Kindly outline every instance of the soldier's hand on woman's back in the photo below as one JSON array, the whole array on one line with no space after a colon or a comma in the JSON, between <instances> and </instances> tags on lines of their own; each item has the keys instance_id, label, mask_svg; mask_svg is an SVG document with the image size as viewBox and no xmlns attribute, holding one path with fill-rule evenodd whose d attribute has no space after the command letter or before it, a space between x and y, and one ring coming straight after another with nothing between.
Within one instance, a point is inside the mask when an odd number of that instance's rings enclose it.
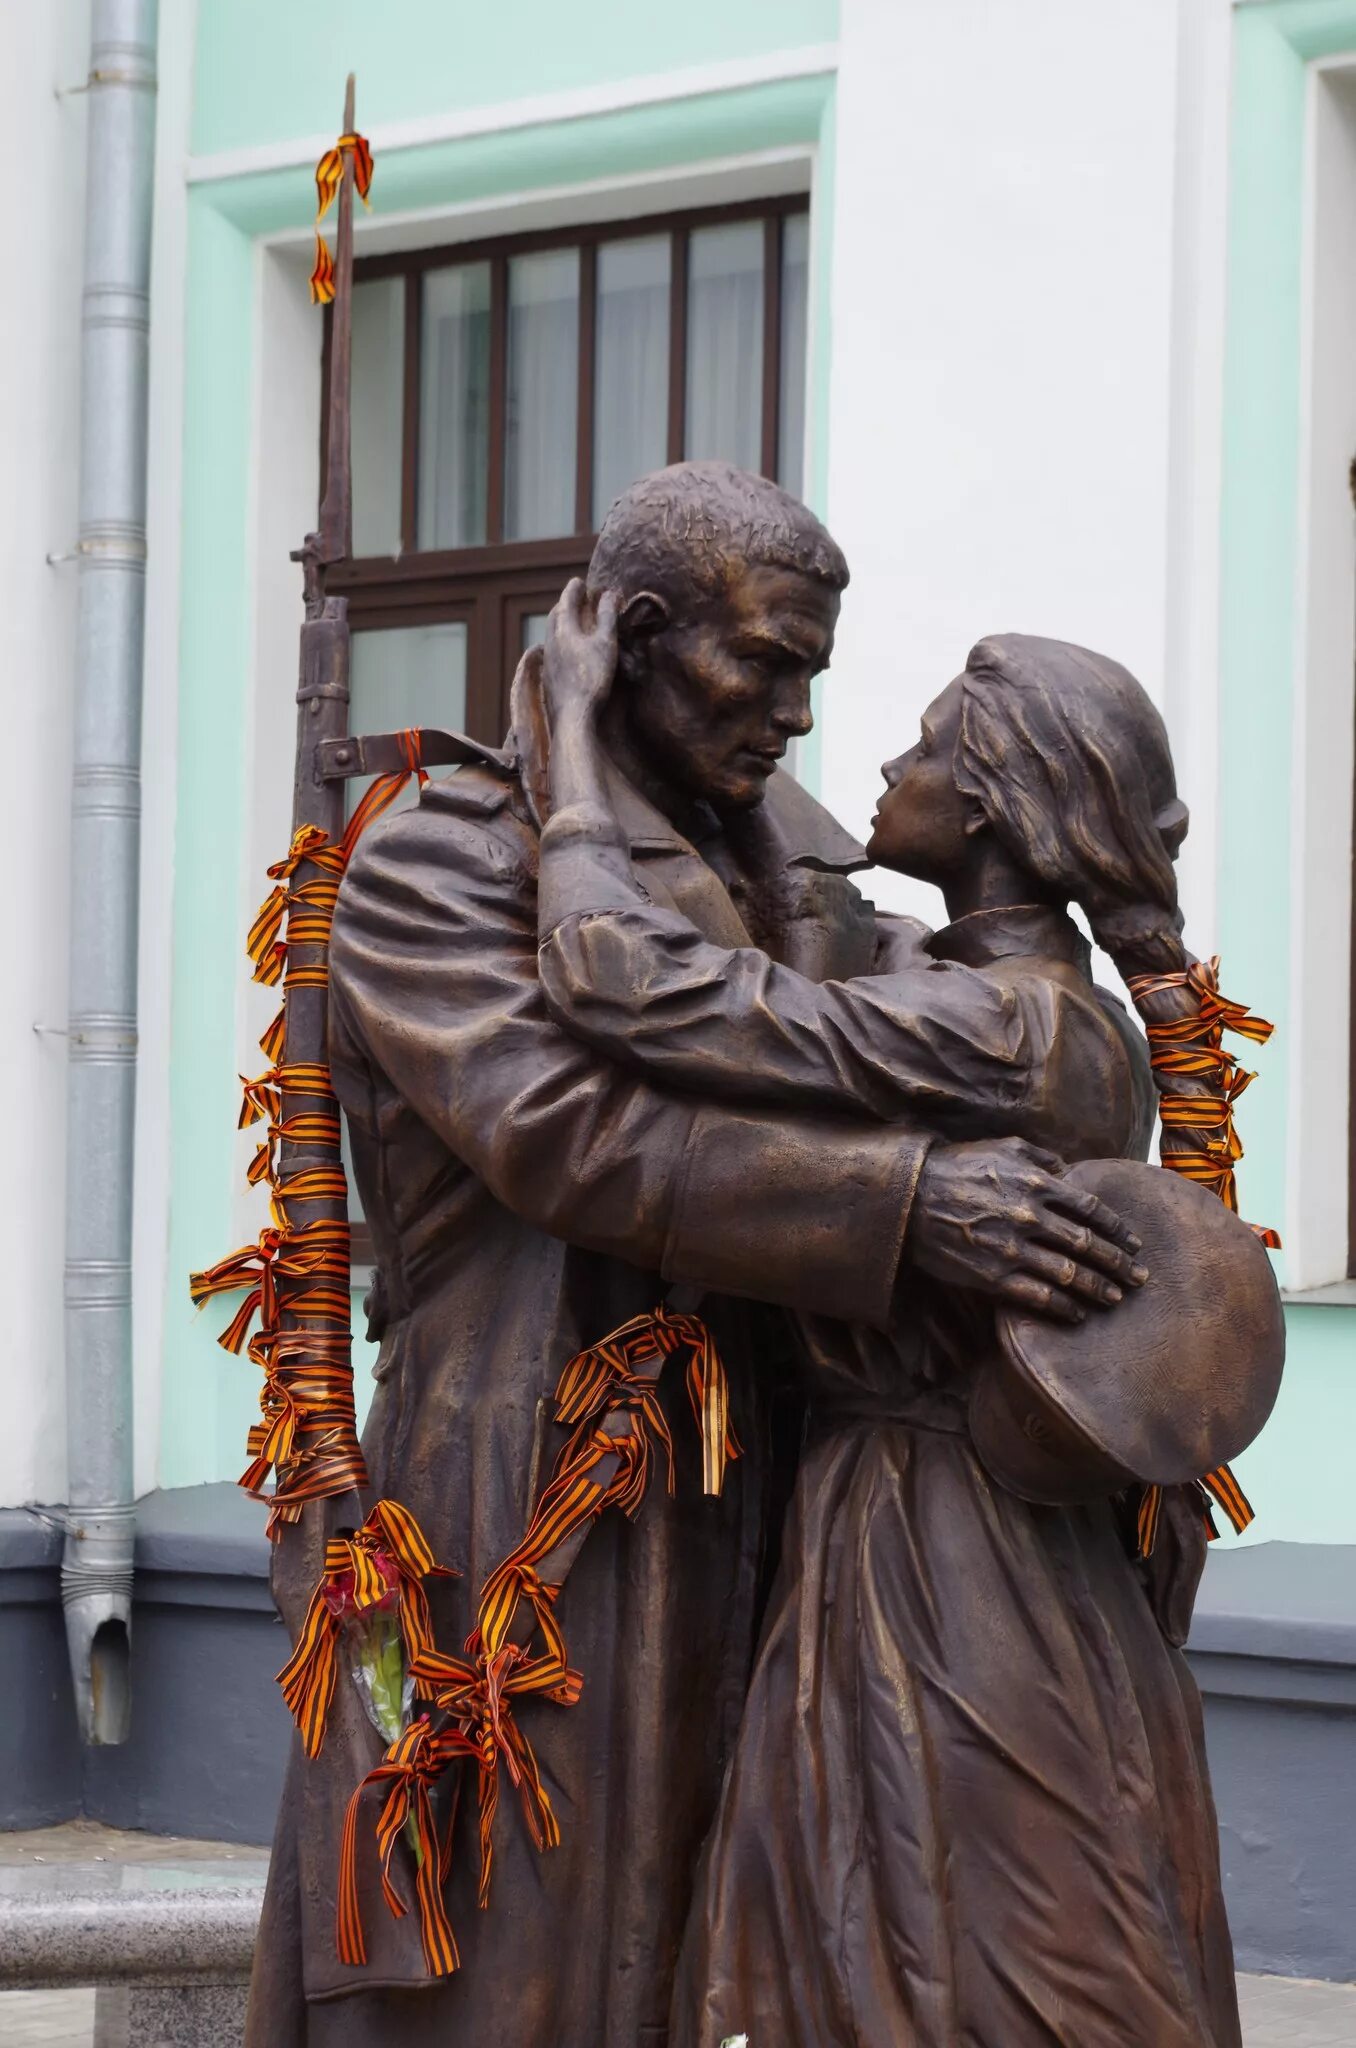
<instances>
[{"instance_id":1,"label":"soldier's hand on woman's back","mask_svg":"<svg viewBox=\"0 0 1356 2048\"><path fill-rule=\"evenodd\" d=\"M1148 1273L1135 1259L1140 1240L1098 1197L1061 1179L1062 1160L1017 1138L933 1146L926 1159L915 1195L904 1244L903 1263L943 1283L975 1290L1008 1304L1068 1322L1083 1321L1089 1304L1106 1307L1120 1301L1126 1288L1140 1286Z\"/></svg>"}]
</instances>

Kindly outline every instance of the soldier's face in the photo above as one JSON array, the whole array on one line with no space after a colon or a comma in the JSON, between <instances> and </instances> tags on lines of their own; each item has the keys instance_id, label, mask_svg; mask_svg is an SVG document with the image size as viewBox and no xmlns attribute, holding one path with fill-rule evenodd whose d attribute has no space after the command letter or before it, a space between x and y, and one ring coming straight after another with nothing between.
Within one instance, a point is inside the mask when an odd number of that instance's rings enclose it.
<instances>
[{"instance_id":1,"label":"soldier's face","mask_svg":"<svg viewBox=\"0 0 1356 2048\"><path fill-rule=\"evenodd\" d=\"M752 565L739 573L721 596L701 597L626 643L626 623L622 626L629 723L636 742L668 783L723 810L749 809L762 801L768 781L791 739L811 731L811 679L828 667L839 608L839 594L794 570Z\"/></svg>"}]
</instances>

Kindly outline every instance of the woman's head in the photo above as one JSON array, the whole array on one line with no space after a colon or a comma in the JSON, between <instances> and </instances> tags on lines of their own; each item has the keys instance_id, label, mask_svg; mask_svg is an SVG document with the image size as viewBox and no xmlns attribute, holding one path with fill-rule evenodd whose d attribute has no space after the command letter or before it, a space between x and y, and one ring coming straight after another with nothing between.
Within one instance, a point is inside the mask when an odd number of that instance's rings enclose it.
<instances>
[{"instance_id":1,"label":"woman's head","mask_svg":"<svg viewBox=\"0 0 1356 2048\"><path fill-rule=\"evenodd\" d=\"M1139 684L1118 663L1067 643L1013 634L982 640L971 652L966 669L924 713L919 743L885 769L889 789L879 808L869 850L874 860L944 886L955 885L997 849L1030 881L1032 898L1081 904L1098 939L1132 969L1174 965L1180 926L1173 861L1186 831L1187 811L1178 799L1164 722Z\"/></svg>"}]
</instances>

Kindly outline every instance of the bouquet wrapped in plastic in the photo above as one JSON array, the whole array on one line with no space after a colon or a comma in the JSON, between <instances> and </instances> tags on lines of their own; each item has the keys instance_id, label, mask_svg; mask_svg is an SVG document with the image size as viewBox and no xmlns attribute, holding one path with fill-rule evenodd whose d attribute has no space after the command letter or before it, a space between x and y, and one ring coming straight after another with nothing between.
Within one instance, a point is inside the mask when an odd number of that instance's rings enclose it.
<instances>
[{"instance_id":1,"label":"bouquet wrapped in plastic","mask_svg":"<svg viewBox=\"0 0 1356 2048\"><path fill-rule=\"evenodd\" d=\"M369 1719L390 1747L409 1725L414 1699L428 1690L412 1675L415 1660L433 1649L433 1631L424 1579L459 1575L437 1564L415 1518L395 1501L378 1501L360 1530L327 1543L324 1570L310 1602L297 1645L278 1679L309 1756L316 1757L322 1749L341 1648Z\"/></svg>"}]
</instances>

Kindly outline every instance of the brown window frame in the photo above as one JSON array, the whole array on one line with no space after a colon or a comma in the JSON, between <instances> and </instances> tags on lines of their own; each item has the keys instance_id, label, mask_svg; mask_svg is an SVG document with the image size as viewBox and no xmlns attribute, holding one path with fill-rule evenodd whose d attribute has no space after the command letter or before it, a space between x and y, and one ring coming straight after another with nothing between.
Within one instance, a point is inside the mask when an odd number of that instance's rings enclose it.
<instances>
[{"instance_id":1,"label":"brown window frame","mask_svg":"<svg viewBox=\"0 0 1356 2048\"><path fill-rule=\"evenodd\" d=\"M468 623L466 730L476 739L497 744L507 727L509 687L520 656L523 617L550 609L568 578L585 573L595 538L591 520L597 264L601 244L664 233L671 238L667 460L681 460L686 432L688 239L695 229L755 219L764 222L764 305L760 469L776 475L781 407L781 286L785 222L810 210L805 191L719 206L651 214L449 244L357 259L355 281L402 276L405 281L400 555L354 559L331 572L328 588L346 595L354 631L464 620ZM508 543L502 539L506 425L508 263L513 256L569 246L580 249L579 351L574 534ZM474 547L419 552L417 527L422 279L430 269L488 260L491 280L491 369L488 448L487 541ZM329 377L330 320L326 316L322 362L322 422Z\"/></svg>"}]
</instances>

